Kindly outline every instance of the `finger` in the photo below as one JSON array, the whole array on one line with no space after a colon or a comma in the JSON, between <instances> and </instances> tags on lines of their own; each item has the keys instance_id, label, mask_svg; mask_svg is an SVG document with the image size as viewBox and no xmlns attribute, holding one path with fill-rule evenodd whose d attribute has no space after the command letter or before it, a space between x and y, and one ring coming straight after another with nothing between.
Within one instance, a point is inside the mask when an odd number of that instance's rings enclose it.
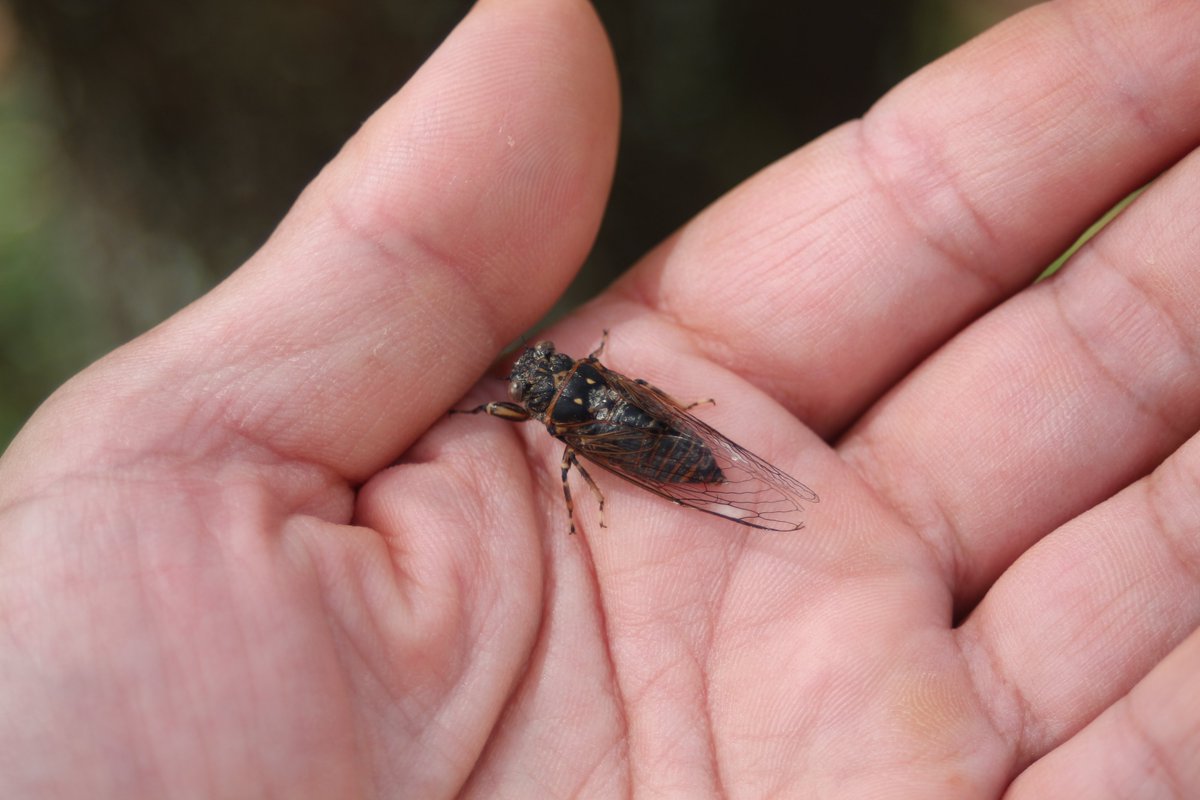
<instances>
[{"instance_id":1,"label":"finger","mask_svg":"<svg viewBox=\"0 0 1200 800\"><path fill-rule=\"evenodd\" d=\"M1190 157L1152 186L1057 275L979 321L936 355L843 442L842 452L941 554L947 580L960 598L975 599L1018 555L1044 534L1151 470L1200 427L1200 274L1193 268L1200 253L1194 186L1200 177L1200 153Z\"/></svg>"},{"instance_id":2,"label":"finger","mask_svg":"<svg viewBox=\"0 0 1200 800\"><path fill-rule=\"evenodd\" d=\"M1130 692L1075 737L1034 764L1015 781L1006 797L1010 800L1053 797L1126 798L1194 797L1200 794L1200 729L1196 724L1196 709L1200 708L1200 632L1195 632Z\"/></svg>"},{"instance_id":3,"label":"finger","mask_svg":"<svg viewBox=\"0 0 1200 800\"><path fill-rule=\"evenodd\" d=\"M1104 210L1178 158L1200 139L1200 50L1193 45L1200 28L1200 6L1186 0L1158 3L1151 15L1143 7L1102 0L1047 3L1017 16L918 73L881 100L861 121L844 126L768 169L715 204L639 266L618 291L665 314L690 330L711 355L768 390L826 435L840 430L904 372L983 311L1029 282Z\"/></svg>"},{"instance_id":4,"label":"finger","mask_svg":"<svg viewBox=\"0 0 1200 800\"><path fill-rule=\"evenodd\" d=\"M521 0L479 3L400 93L381 108L312 184L260 253L210 295L87 374L68 394L91 397L101 384L120 399L85 409L89 428L107 431L131 417L139 435L159 435L164 426L186 426L169 437L205 451L247 444L278 456L323 464L342 474L361 476L385 464L464 392L504 344L545 311L583 259L597 227L613 168L617 111L616 79L606 39L590 5L581 1ZM59 410L81 412L68 398L58 398Z\"/></svg>"},{"instance_id":5,"label":"finger","mask_svg":"<svg viewBox=\"0 0 1200 800\"><path fill-rule=\"evenodd\" d=\"M976 678L977 689L1003 739L1014 742L1013 761L1018 770L1064 742L1129 690L1200 623L1200 542L1194 534L1200 526L1200 509L1195 502L1197 479L1200 474L1200 437L1193 439L1152 474L1039 542L1004 574L957 633Z\"/></svg>"}]
</instances>

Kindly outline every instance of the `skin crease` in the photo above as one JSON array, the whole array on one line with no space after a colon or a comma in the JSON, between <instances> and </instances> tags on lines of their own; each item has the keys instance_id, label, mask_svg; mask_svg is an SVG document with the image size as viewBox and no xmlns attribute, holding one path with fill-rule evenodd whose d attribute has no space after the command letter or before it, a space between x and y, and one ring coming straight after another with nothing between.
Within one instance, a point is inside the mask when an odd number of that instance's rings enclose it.
<instances>
[{"instance_id":1,"label":"skin crease","mask_svg":"<svg viewBox=\"0 0 1200 800\"><path fill-rule=\"evenodd\" d=\"M605 203L616 147L618 104L614 66L599 20L580 0L484 0L309 187L263 249L215 291L69 381L39 410L0 461L0 797L288 797L771 796L877 798L1190 797L1200 795L1200 503L1200 276L1195 184L1200 177L1200 6L1192 2L1053 2L1024 12L911 77L871 110L744 182L641 261L609 291L547 333L565 353L585 355L610 328L605 364L685 398L716 397L700 417L821 493L803 532L770 535L671 505L597 470L609 528L598 529L594 502L577 480L579 536L569 537L557 475L561 449L541 428L445 412L503 397L503 382L481 376L497 352L551 305L589 249ZM1106 207L1157 176L1150 188L1050 281L1030 286L1039 271Z\"/></svg>"}]
</instances>

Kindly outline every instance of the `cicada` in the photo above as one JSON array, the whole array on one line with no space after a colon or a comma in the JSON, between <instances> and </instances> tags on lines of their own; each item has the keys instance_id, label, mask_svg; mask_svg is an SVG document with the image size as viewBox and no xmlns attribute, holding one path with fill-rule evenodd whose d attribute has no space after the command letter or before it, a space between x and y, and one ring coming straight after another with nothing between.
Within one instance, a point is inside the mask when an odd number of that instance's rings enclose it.
<instances>
[{"instance_id":1,"label":"cicada","mask_svg":"<svg viewBox=\"0 0 1200 800\"><path fill-rule=\"evenodd\" d=\"M580 456L640 487L679 504L756 528L783 532L802 529L804 504L820 502L817 493L718 432L688 411L697 404L685 406L643 380L633 379L604 367L598 360L607 340L607 330L599 346L585 358L578 360L557 351L552 343L544 340L525 350L516 361L509 376L509 402L493 402L456 413L485 413L511 422L540 421L565 447L561 463L562 483L572 534L574 530L574 509L568 477L571 467L579 472L599 502L602 528L604 499L600 489L579 460Z\"/></svg>"}]
</instances>

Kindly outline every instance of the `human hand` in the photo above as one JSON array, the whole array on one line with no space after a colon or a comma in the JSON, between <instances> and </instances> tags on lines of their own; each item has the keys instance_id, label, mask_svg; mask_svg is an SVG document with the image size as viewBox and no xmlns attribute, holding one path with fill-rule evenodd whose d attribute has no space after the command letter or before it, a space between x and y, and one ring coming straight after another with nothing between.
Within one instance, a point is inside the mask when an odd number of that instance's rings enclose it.
<instances>
[{"instance_id":1,"label":"human hand","mask_svg":"<svg viewBox=\"0 0 1200 800\"><path fill-rule=\"evenodd\" d=\"M768 534L675 506L593 469L608 498L604 530L585 491L576 506L582 535L568 538L558 476L559 447L537 426L445 415L450 408L503 397L494 379L460 399L502 346L536 319L565 285L593 239L610 181L617 128L616 78L598 21L584 2L482 2L406 88L374 117L312 185L261 252L210 295L79 375L51 397L0 461L0 676L0 796L549 796L570 795L998 797L1188 796L1199 791L1200 593L1196 490L1200 393L1199 233L1192 208L1200 131L1200 9L1193 3L1054 2L1021 15L903 83L871 111L750 179L645 258L614 287L550 332L562 351L582 356L609 327L608 365L685 397L716 397L702 418L820 492L804 532ZM1167 167L1171 169L1052 280L1028 288L1040 269L1105 208Z\"/></svg>"}]
</instances>

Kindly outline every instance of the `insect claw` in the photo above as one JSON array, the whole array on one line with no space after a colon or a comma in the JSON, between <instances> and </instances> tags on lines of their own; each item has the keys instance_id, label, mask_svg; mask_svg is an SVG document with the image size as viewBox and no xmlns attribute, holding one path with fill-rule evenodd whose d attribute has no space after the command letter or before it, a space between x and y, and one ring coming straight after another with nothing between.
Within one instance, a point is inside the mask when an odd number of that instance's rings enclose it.
<instances>
[{"instance_id":1,"label":"insect claw","mask_svg":"<svg viewBox=\"0 0 1200 800\"><path fill-rule=\"evenodd\" d=\"M513 422L520 422L527 421L530 417L529 413L522 407L510 402L492 402L470 409L452 409L449 414L476 414L483 413Z\"/></svg>"},{"instance_id":2,"label":"insect claw","mask_svg":"<svg viewBox=\"0 0 1200 800\"><path fill-rule=\"evenodd\" d=\"M472 414L485 413L488 404L484 404L472 409L451 409L448 413L452 415L457 414Z\"/></svg>"},{"instance_id":3,"label":"insect claw","mask_svg":"<svg viewBox=\"0 0 1200 800\"><path fill-rule=\"evenodd\" d=\"M606 345L609 333L608 329L603 329L601 340L598 346L588 355L587 359L595 359L599 357Z\"/></svg>"}]
</instances>

